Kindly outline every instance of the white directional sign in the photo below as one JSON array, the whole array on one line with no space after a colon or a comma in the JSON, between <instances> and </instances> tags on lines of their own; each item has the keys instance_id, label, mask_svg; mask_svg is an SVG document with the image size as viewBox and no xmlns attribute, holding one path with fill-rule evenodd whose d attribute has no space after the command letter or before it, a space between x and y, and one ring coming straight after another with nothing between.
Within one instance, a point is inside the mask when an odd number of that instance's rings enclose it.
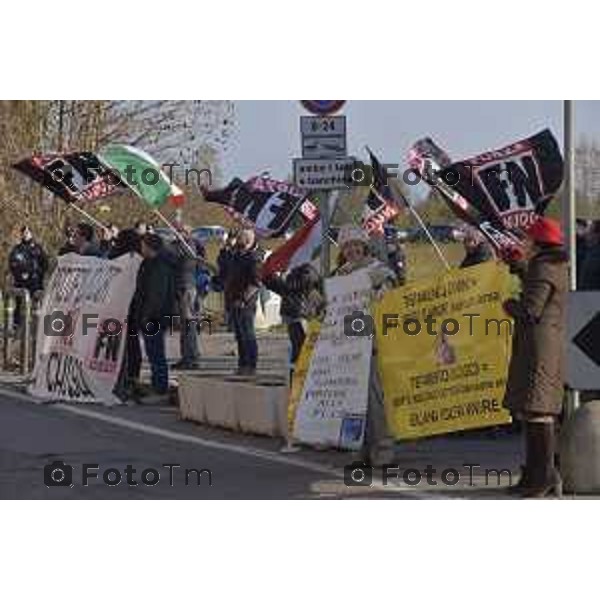
<instances>
[{"instance_id":1,"label":"white directional sign","mask_svg":"<svg viewBox=\"0 0 600 600\"><path fill-rule=\"evenodd\" d=\"M350 180L352 170L356 162L355 157L341 157L343 158L325 159L303 159L298 158L293 160L294 172L294 181L296 186L304 190L326 190L343 189L347 187Z\"/></svg>"},{"instance_id":2,"label":"white directional sign","mask_svg":"<svg viewBox=\"0 0 600 600\"><path fill-rule=\"evenodd\" d=\"M346 156L346 120L345 116L328 117L312 116L301 116L300 121L302 148L302 154L303 158L311 159L320 158L336 158Z\"/></svg>"},{"instance_id":3,"label":"white directional sign","mask_svg":"<svg viewBox=\"0 0 600 600\"><path fill-rule=\"evenodd\" d=\"M576 291L569 294L567 322L567 382L570 387L577 390L600 390L600 292L592 291Z\"/></svg>"}]
</instances>

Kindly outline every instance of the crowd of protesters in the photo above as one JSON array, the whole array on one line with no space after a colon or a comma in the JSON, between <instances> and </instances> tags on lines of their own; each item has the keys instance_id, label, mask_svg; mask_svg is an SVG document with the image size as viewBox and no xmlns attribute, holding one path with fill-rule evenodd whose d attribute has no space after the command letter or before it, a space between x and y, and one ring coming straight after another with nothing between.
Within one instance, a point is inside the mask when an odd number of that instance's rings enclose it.
<instances>
[{"instance_id":1,"label":"crowd of protesters","mask_svg":"<svg viewBox=\"0 0 600 600\"><path fill-rule=\"evenodd\" d=\"M172 368L193 369L199 365L198 318L202 311L202 296L209 288L223 293L226 325L236 338L238 362L237 375L247 377L256 374L258 355L254 318L262 289L267 289L281 296L280 313L289 335L291 365L297 362L306 336L308 321L324 316L325 306L322 277L314 264L306 263L283 273L261 274L265 256L252 229L231 230L225 239L214 268L207 264L203 246L192 237L190 228L181 225L174 241L167 241L142 223L120 232L109 226L98 239L92 226L84 222L66 231L64 245L58 254L75 253L112 259L129 252L141 254L142 260L128 316L128 332L142 335L129 335L117 391L124 398L138 399L142 344L151 369L152 392L161 397L169 394L169 376L165 345L165 315L180 314L180 359ZM524 253L519 259L503 257L521 281L521 295L504 303L504 311L514 319L513 347L504 404L515 418L524 424L526 455L522 478L510 491L529 498L560 493L560 476L555 461L557 428L563 406L565 329L568 282L568 260L559 223L541 216L523 234ZM376 245L361 227L342 225L337 237L338 255L333 275L346 275L365 268L370 276L373 299L406 282L406 254L391 229L387 227ZM393 440L387 429L381 384L374 359L370 371L366 430L362 459L369 464L382 464L393 459ZM48 269L48 258L27 227L22 228L20 241L10 253L9 264L14 286L39 292ZM600 222L578 223L577 240L578 285L582 289L600 289ZM459 268L469 268L496 257L480 233L467 229L463 237L465 254Z\"/></svg>"}]
</instances>

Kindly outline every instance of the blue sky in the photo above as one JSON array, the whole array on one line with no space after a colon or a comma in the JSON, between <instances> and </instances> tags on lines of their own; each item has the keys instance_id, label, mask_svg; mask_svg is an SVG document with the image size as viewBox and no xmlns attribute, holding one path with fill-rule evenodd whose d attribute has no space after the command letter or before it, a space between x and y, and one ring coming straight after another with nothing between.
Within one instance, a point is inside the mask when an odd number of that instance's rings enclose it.
<instances>
[{"instance_id":1,"label":"blue sky","mask_svg":"<svg viewBox=\"0 0 600 600\"><path fill-rule=\"evenodd\" d=\"M483 151L499 147L528 136L548 126L562 145L562 101L348 101L341 113L347 115L348 153L365 159L364 145L368 144L384 162L405 162L407 150L419 137L430 136L455 159L465 158ZM298 101L236 101L236 129L232 146L223 158L225 180L235 176L246 177L268 169L275 178L284 178L291 174L291 158L300 156L299 116L306 113ZM576 101L576 132L600 141L600 101Z\"/></svg>"}]
</instances>

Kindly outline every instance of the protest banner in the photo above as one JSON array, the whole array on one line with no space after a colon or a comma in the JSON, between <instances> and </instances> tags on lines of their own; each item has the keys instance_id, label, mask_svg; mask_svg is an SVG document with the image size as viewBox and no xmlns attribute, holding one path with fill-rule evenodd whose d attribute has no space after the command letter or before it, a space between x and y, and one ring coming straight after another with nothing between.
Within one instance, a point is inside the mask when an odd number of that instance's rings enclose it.
<instances>
[{"instance_id":1,"label":"protest banner","mask_svg":"<svg viewBox=\"0 0 600 600\"><path fill-rule=\"evenodd\" d=\"M491 426L510 422L510 416L502 405L510 356L512 323L502 308L502 303L510 294L514 282L506 267L494 262L488 262L471 268L451 271L442 275L390 291L373 308L376 330L378 365L384 391L387 423L395 439L411 439L461 430Z\"/></svg>"},{"instance_id":2,"label":"protest banner","mask_svg":"<svg viewBox=\"0 0 600 600\"><path fill-rule=\"evenodd\" d=\"M325 290L327 302L327 309L303 384L295 412L292 439L303 443L347 449L360 449L363 440L366 418L368 388L373 339L369 336L347 337L344 332L344 318L356 311L369 312L371 293L371 282L367 270L363 269L349 275L325 279Z\"/></svg>"},{"instance_id":3,"label":"protest banner","mask_svg":"<svg viewBox=\"0 0 600 600\"><path fill-rule=\"evenodd\" d=\"M141 260L138 255L125 255L112 260L68 254L58 258L58 264L48 283L40 311L37 334L36 358L32 382L28 389L30 394L41 399L111 404L120 402L112 392L119 374L124 351L127 332L126 316L135 288L136 276Z\"/></svg>"},{"instance_id":4,"label":"protest banner","mask_svg":"<svg viewBox=\"0 0 600 600\"><path fill-rule=\"evenodd\" d=\"M297 409L307 376L315 346L319 338L320 326L320 322L315 320L308 323L306 337L299 356L295 365L291 386L288 404L288 438L292 433Z\"/></svg>"}]
</instances>

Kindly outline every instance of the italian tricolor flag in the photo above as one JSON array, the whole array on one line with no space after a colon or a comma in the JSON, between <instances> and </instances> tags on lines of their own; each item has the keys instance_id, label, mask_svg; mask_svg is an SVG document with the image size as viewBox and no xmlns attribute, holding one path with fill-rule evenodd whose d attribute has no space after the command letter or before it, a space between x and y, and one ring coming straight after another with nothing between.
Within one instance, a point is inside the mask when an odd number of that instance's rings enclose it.
<instances>
[{"instance_id":1,"label":"italian tricolor flag","mask_svg":"<svg viewBox=\"0 0 600 600\"><path fill-rule=\"evenodd\" d=\"M290 270L299 265L311 262L320 248L322 240L322 221L318 213L312 220L307 222L288 240L273 252L266 260L262 269L262 276L267 277L275 272Z\"/></svg>"},{"instance_id":2,"label":"italian tricolor flag","mask_svg":"<svg viewBox=\"0 0 600 600\"><path fill-rule=\"evenodd\" d=\"M160 166L149 154L133 146L118 144L106 146L99 154L99 159L110 168L119 172L122 182L132 189L132 191L152 208L157 209L168 201L176 205L182 204L184 198L182 190L172 182L168 176L163 172Z\"/></svg>"}]
</instances>

